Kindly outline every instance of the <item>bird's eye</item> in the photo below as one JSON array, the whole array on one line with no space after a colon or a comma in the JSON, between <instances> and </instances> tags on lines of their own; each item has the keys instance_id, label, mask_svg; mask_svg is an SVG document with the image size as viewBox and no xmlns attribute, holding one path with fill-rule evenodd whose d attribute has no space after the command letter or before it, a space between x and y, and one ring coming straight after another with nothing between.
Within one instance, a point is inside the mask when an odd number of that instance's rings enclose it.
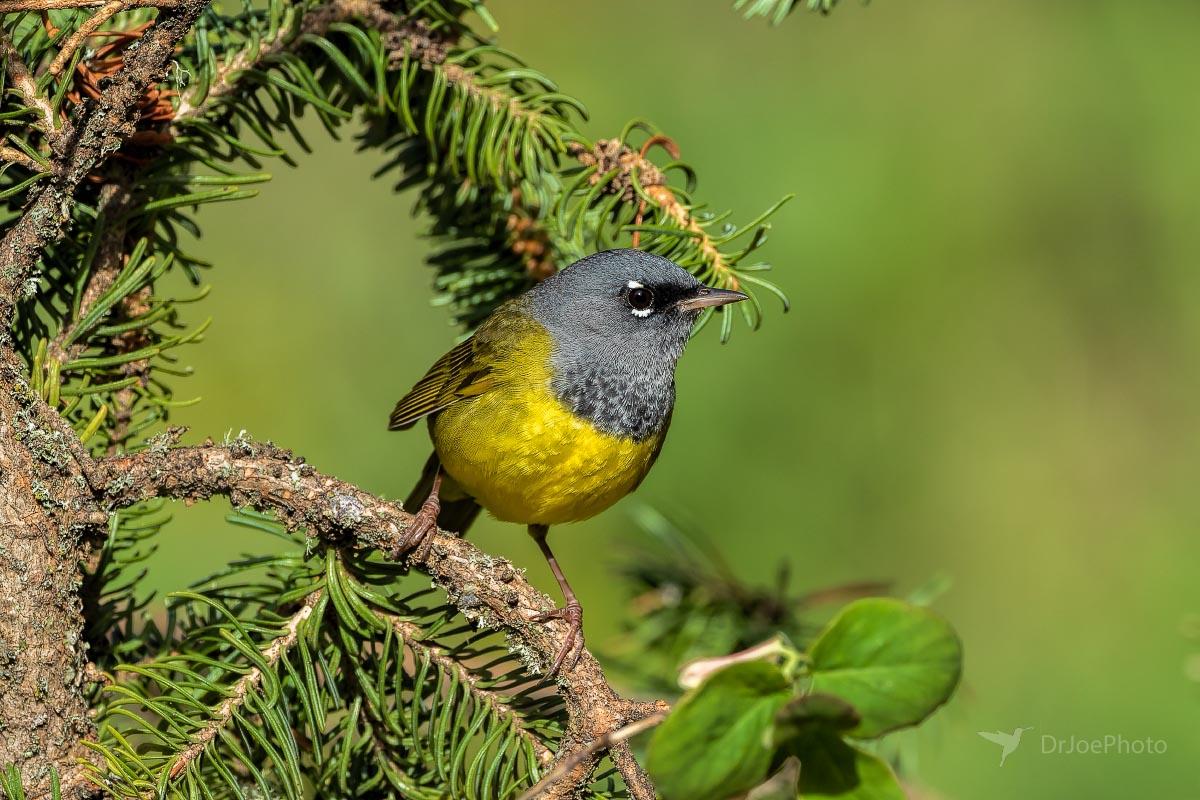
<instances>
[{"instance_id":1,"label":"bird's eye","mask_svg":"<svg viewBox=\"0 0 1200 800\"><path fill-rule=\"evenodd\" d=\"M654 296L652 291L644 287L634 287L629 290L627 294L627 301L630 306L635 312L646 311L652 308L654 301Z\"/></svg>"}]
</instances>

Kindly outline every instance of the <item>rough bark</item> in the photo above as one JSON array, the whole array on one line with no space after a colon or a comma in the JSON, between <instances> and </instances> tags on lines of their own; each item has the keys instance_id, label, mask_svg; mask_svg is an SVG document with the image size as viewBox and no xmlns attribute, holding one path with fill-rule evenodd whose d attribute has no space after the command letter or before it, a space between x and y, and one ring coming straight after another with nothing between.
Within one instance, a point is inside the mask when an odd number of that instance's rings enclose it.
<instances>
[{"instance_id":1,"label":"rough bark","mask_svg":"<svg viewBox=\"0 0 1200 800\"><path fill-rule=\"evenodd\" d=\"M67 435L46 415L48 410L33 396L12 359L2 364L4 390L0 394L0 765L16 764L28 786L43 790L49 785L51 767L57 768L64 783L77 785L75 759L86 756L80 742L92 733L83 687L86 663L79 585L80 538L88 523L103 522Z\"/></svg>"}]
</instances>

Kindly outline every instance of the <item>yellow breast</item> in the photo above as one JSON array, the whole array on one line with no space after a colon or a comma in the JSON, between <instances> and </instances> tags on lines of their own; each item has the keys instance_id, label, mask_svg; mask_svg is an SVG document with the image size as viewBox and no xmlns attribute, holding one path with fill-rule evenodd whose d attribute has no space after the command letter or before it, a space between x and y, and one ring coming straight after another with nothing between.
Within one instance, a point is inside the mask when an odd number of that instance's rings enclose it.
<instances>
[{"instance_id":1,"label":"yellow breast","mask_svg":"<svg viewBox=\"0 0 1200 800\"><path fill-rule=\"evenodd\" d=\"M496 388L440 411L431 424L431 434L445 473L493 515L502 521L550 525L585 519L602 511L633 490L646 475L660 447L665 431L640 442L599 431L591 422L574 414L553 395L550 386L550 344L548 335L543 332L529 338L497 368Z\"/></svg>"}]
</instances>

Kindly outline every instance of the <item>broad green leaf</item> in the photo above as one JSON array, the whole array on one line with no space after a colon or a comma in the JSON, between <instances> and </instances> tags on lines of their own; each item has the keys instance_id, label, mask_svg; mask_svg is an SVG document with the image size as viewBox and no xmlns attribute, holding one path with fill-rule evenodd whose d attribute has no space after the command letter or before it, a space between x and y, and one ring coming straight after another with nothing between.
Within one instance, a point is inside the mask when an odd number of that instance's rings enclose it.
<instances>
[{"instance_id":1,"label":"broad green leaf","mask_svg":"<svg viewBox=\"0 0 1200 800\"><path fill-rule=\"evenodd\" d=\"M790 699L792 686L777 666L760 661L736 664L714 674L699 687L685 695L663 724L656 731L649 747L647 766L665 800L721 800L753 787L765 780L772 758L771 734L776 712Z\"/></svg>"},{"instance_id":2,"label":"broad green leaf","mask_svg":"<svg viewBox=\"0 0 1200 800\"><path fill-rule=\"evenodd\" d=\"M828 624L810 649L813 692L827 692L848 701L861 716L861 723L848 733L856 738L872 738L889 731L919 723L950 697L961 675L962 645L950 625L932 611L889 598L868 598L851 603Z\"/></svg>"},{"instance_id":3,"label":"broad green leaf","mask_svg":"<svg viewBox=\"0 0 1200 800\"><path fill-rule=\"evenodd\" d=\"M796 794L797 798L837 798L841 800L905 800L905 795L892 769L879 758L847 744L835 734L827 731L817 731L792 742L793 754L800 759L800 771Z\"/></svg>"},{"instance_id":4,"label":"broad green leaf","mask_svg":"<svg viewBox=\"0 0 1200 800\"><path fill-rule=\"evenodd\" d=\"M851 704L837 696L823 693L809 693L792 699L776 714L775 743L782 743L792 738L820 729L835 732L845 732L858 726L862 718Z\"/></svg>"}]
</instances>

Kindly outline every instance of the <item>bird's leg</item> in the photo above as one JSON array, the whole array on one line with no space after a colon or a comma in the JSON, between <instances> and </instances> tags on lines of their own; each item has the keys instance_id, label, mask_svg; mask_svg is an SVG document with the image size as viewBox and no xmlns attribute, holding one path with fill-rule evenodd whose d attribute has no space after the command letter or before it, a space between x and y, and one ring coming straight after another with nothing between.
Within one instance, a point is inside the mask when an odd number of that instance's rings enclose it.
<instances>
[{"instance_id":1,"label":"bird's leg","mask_svg":"<svg viewBox=\"0 0 1200 800\"><path fill-rule=\"evenodd\" d=\"M550 612L546 612L538 616L536 621L545 621L549 619L561 619L568 623L569 630L547 675L552 676L558 673L564 665L573 669L584 649L583 620L583 610L547 542L548 526L535 524L528 527L529 533L537 543L555 578L566 602L563 607Z\"/></svg>"},{"instance_id":2,"label":"bird's leg","mask_svg":"<svg viewBox=\"0 0 1200 800\"><path fill-rule=\"evenodd\" d=\"M432 543L432 537L437 529L437 521L441 508L439 494L442 481L442 472L440 466L434 477L430 493L403 532L391 554L395 560L405 553L415 551L419 560L427 559Z\"/></svg>"}]
</instances>

